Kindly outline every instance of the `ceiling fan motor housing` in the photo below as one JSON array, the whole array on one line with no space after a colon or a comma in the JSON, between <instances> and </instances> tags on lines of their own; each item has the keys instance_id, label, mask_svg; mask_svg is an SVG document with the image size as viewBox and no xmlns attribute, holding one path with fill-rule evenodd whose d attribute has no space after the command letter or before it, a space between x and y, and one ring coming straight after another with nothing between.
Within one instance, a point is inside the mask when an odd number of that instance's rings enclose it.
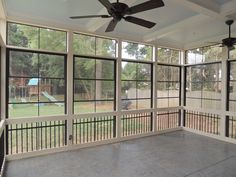
<instances>
[{"instance_id":1,"label":"ceiling fan motor housing","mask_svg":"<svg viewBox=\"0 0 236 177\"><path fill-rule=\"evenodd\" d=\"M119 3L112 3L112 4L114 8L115 9L108 9L108 13L114 18L119 21L123 18L123 16L127 14L129 8L127 4L121 3L117 2Z\"/></svg>"}]
</instances>

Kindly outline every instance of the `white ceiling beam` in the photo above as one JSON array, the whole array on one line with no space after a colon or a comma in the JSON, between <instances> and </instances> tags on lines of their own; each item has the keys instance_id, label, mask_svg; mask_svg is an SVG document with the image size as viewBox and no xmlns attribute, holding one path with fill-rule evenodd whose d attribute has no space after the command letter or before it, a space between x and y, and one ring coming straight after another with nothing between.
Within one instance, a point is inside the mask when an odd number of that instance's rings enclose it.
<instances>
[{"instance_id":1,"label":"white ceiling beam","mask_svg":"<svg viewBox=\"0 0 236 177\"><path fill-rule=\"evenodd\" d=\"M236 1L232 1L224 4L225 5L220 6L212 0L172 0L179 4L181 4L186 7L200 14L188 18L176 23L158 30L152 33L145 35L143 39L147 42L162 38L180 30L187 26L191 26L193 25L200 24L204 21L210 19L206 17L214 18L220 20L224 21L228 18L226 16L230 14L235 13L236 7Z\"/></svg>"},{"instance_id":2,"label":"white ceiling beam","mask_svg":"<svg viewBox=\"0 0 236 177\"><path fill-rule=\"evenodd\" d=\"M213 18L225 21L226 19L224 15L223 17L220 13L221 7L213 0L172 0L175 1L177 3L182 5L198 13L206 15Z\"/></svg>"},{"instance_id":3,"label":"white ceiling beam","mask_svg":"<svg viewBox=\"0 0 236 177\"><path fill-rule=\"evenodd\" d=\"M166 27L160 29L154 32L148 34L143 37L143 40L147 42L149 42L158 39L162 38L168 35L178 31L186 27L192 26L193 24L195 25L203 23L205 21L209 20L209 17L205 15L200 14L188 18L184 20L177 22L176 23Z\"/></svg>"},{"instance_id":4,"label":"white ceiling beam","mask_svg":"<svg viewBox=\"0 0 236 177\"><path fill-rule=\"evenodd\" d=\"M220 14L223 16L230 16L231 14L235 14L236 12L236 1L234 0L235 1L231 1L222 5L220 10Z\"/></svg>"},{"instance_id":5,"label":"white ceiling beam","mask_svg":"<svg viewBox=\"0 0 236 177\"><path fill-rule=\"evenodd\" d=\"M87 31L94 32L100 28L104 25L110 20L112 19L94 19L96 18L89 20L86 26L86 28L89 30ZM139 0L123 0L120 2L125 3L126 3L130 6L136 2L137 1ZM108 14L107 9L104 7L95 15Z\"/></svg>"},{"instance_id":6,"label":"white ceiling beam","mask_svg":"<svg viewBox=\"0 0 236 177\"><path fill-rule=\"evenodd\" d=\"M155 43L157 46L158 47L171 48L175 49L184 50L184 43L183 43L179 41L171 40L164 38L159 40Z\"/></svg>"}]
</instances>

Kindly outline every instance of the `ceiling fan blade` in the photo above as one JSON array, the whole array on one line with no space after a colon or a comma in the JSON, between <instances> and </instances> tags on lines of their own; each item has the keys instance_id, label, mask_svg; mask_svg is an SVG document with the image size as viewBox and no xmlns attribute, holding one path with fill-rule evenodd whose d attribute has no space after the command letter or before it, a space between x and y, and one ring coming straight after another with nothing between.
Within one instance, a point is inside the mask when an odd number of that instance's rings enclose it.
<instances>
[{"instance_id":1,"label":"ceiling fan blade","mask_svg":"<svg viewBox=\"0 0 236 177\"><path fill-rule=\"evenodd\" d=\"M230 51L235 49L235 46L232 46L228 47L228 50Z\"/></svg>"},{"instance_id":2,"label":"ceiling fan blade","mask_svg":"<svg viewBox=\"0 0 236 177\"><path fill-rule=\"evenodd\" d=\"M114 19L112 20L111 20L108 26L109 27L107 27L105 32L112 32L116 26L118 22L118 21Z\"/></svg>"},{"instance_id":3,"label":"ceiling fan blade","mask_svg":"<svg viewBox=\"0 0 236 177\"><path fill-rule=\"evenodd\" d=\"M106 15L89 15L85 16L72 16L69 18L74 19L90 18L99 18L97 17L105 18L109 18L112 16Z\"/></svg>"},{"instance_id":4,"label":"ceiling fan blade","mask_svg":"<svg viewBox=\"0 0 236 177\"><path fill-rule=\"evenodd\" d=\"M142 26L148 28L153 28L151 27L155 26L156 23L155 23L148 21L147 21L143 19L138 18L131 16L126 16L128 17L124 17L125 21L126 21Z\"/></svg>"},{"instance_id":5,"label":"ceiling fan blade","mask_svg":"<svg viewBox=\"0 0 236 177\"><path fill-rule=\"evenodd\" d=\"M109 10L111 10L109 9L115 10L114 6L107 0L99 0L99 2Z\"/></svg>"},{"instance_id":6,"label":"ceiling fan blade","mask_svg":"<svg viewBox=\"0 0 236 177\"><path fill-rule=\"evenodd\" d=\"M236 38L232 38L233 43L235 46L236 42Z\"/></svg>"},{"instance_id":7,"label":"ceiling fan blade","mask_svg":"<svg viewBox=\"0 0 236 177\"><path fill-rule=\"evenodd\" d=\"M164 2L161 0L149 0L149 1L133 6L128 9L127 14L134 14L136 13L145 11L160 7L164 6Z\"/></svg>"}]
</instances>

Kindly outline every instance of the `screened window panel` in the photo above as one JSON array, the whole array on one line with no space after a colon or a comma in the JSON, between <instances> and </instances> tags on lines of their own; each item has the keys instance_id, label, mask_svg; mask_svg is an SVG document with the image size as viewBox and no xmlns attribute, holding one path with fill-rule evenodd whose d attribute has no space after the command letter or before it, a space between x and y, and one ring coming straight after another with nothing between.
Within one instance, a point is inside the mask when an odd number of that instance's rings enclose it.
<instances>
[{"instance_id":1,"label":"screened window panel","mask_svg":"<svg viewBox=\"0 0 236 177\"><path fill-rule=\"evenodd\" d=\"M152 91L151 86L151 82L138 82L137 85L137 97L140 98L151 98L151 89Z\"/></svg>"},{"instance_id":2,"label":"screened window panel","mask_svg":"<svg viewBox=\"0 0 236 177\"><path fill-rule=\"evenodd\" d=\"M8 22L7 42L9 45L21 47L24 47L34 49L38 49L39 47L38 45L39 41L38 34L39 30L40 29L35 27L21 24L12 23Z\"/></svg>"},{"instance_id":3,"label":"screened window panel","mask_svg":"<svg viewBox=\"0 0 236 177\"><path fill-rule=\"evenodd\" d=\"M175 50L166 48L158 48L157 54L158 58L157 61L163 63L176 64L180 64L180 54L181 54L179 50Z\"/></svg>"},{"instance_id":4,"label":"screened window panel","mask_svg":"<svg viewBox=\"0 0 236 177\"><path fill-rule=\"evenodd\" d=\"M73 39L73 48L74 54L85 55L95 55L95 37L87 35L79 34L75 34L74 32Z\"/></svg>"},{"instance_id":5,"label":"screened window panel","mask_svg":"<svg viewBox=\"0 0 236 177\"><path fill-rule=\"evenodd\" d=\"M96 100L114 100L115 94L115 85L114 81L96 80Z\"/></svg>"},{"instance_id":6,"label":"screened window panel","mask_svg":"<svg viewBox=\"0 0 236 177\"><path fill-rule=\"evenodd\" d=\"M31 49L39 49L52 51L59 52L66 52L67 50L67 34L65 31L61 31L53 29L44 28L33 26L28 25L9 22L6 24L8 25L7 32L7 44L19 47L23 47Z\"/></svg>"},{"instance_id":7,"label":"screened window panel","mask_svg":"<svg viewBox=\"0 0 236 177\"><path fill-rule=\"evenodd\" d=\"M58 102L56 103L40 103L39 106L39 115L42 116L48 116L59 115L64 114L65 110L65 104L62 102Z\"/></svg>"},{"instance_id":8,"label":"screened window panel","mask_svg":"<svg viewBox=\"0 0 236 177\"><path fill-rule=\"evenodd\" d=\"M158 64L157 67L157 106L158 108L171 107L175 107L180 105L180 67L166 64Z\"/></svg>"},{"instance_id":9,"label":"screened window panel","mask_svg":"<svg viewBox=\"0 0 236 177\"><path fill-rule=\"evenodd\" d=\"M36 103L26 103L22 104L8 104L8 117L13 118L30 117L35 117L39 115L38 112L38 104ZM26 110L28 111L25 111Z\"/></svg>"},{"instance_id":10,"label":"screened window panel","mask_svg":"<svg viewBox=\"0 0 236 177\"><path fill-rule=\"evenodd\" d=\"M203 47L202 51L203 53L203 62L208 62L221 60L222 58L222 53L223 47L221 47L218 45L215 46Z\"/></svg>"},{"instance_id":11,"label":"screened window panel","mask_svg":"<svg viewBox=\"0 0 236 177\"><path fill-rule=\"evenodd\" d=\"M190 98L186 98L186 106L188 106L188 105L192 107L202 108L200 107L202 107L202 103L201 99L195 98L196 99Z\"/></svg>"},{"instance_id":12,"label":"screened window panel","mask_svg":"<svg viewBox=\"0 0 236 177\"><path fill-rule=\"evenodd\" d=\"M31 95L31 97L29 97L29 87L28 89L27 85L32 78L21 78L15 77L13 78L9 78L8 95L8 103L19 103L34 102L38 102L38 96L36 95ZM35 86L37 90L37 88L39 86Z\"/></svg>"},{"instance_id":13,"label":"screened window panel","mask_svg":"<svg viewBox=\"0 0 236 177\"><path fill-rule=\"evenodd\" d=\"M169 103L168 101L169 107L176 107L180 105L179 100L180 102L179 98L169 98Z\"/></svg>"},{"instance_id":14,"label":"screened window panel","mask_svg":"<svg viewBox=\"0 0 236 177\"><path fill-rule=\"evenodd\" d=\"M9 74L12 76L31 77L37 77L38 75L38 64L37 66L38 60L38 56L36 53L19 51L9 51Z\"/></svg>"},{"instance_id":15,"label":"screened window panel","mask_svg":"<svg viewBox=\"0 0 236 177\"><path fill-rule=\"evenodd\" d=\"M151 65L149 64L137 64L137 77L136 75L137 80L147 81L151 80L151 73L152 73L151 69Z\"/></svg>"},{"instance_id":16,"label":"screened window panel","mask_svg":"<svg viewBox=\"0 0 236 177\"><path fill-rule=\"evenodd\" d=\"M129 62L122 61L122 78L120 79L125 80L137 80L137 63Z\"/></svg>"},{"instance_id":17,"label":"screened window panel","mask_svg":"<svg viewBox=\"0 0 236 177\"><path fill-rule=\"evenodd\" d=\"M152 64L138 62L124 61L126 60L122 61L122 78L121 82L122 104L122 108L123 110L132 109L145 109L150 108L152 107L151 103L152 97ZM146 104L143 103L148 103Z\"/></svg>"},{"instance_id":18,"label":"screened window panel","mask_svg":"<svg viewBox=\"0 0 236 177\"><path fill-rule=\"evenodd\" d=\"M164 97L168 97L168 92L169 94L168 89L168 82L158 82L157 85L157 97L159 98Z\"/></svg>"},{"instance_id":19,"label":"screened window panel","mask_svg":"<svg viewBox=\"0 0 236 177\"><path fill-rule=\"evenodd\" d=\"M212 45L214 46L210 46L188 50L186 52L186 59L185 63L188 64L194 64L206 62L210 62L222 60L223 54L223 48L218 45Z\"/></svg>"},{"instance_id":20,"label":"screened window panel","mask_svg":"<svg viewBox=\"0 0 236 177\"><path fill-rule=\"evenodd\" d=\"M121 82L122 88L122 93L124 94L123 97L126 97L132 99L137 98L137 82L135 81L123 81Z\"/></svg>"},{"instance_id":21,"label":"screened window panel","mask_svg":"<svg viewBox=\"0 0 236 177\"><path fill-rule=\"evenodd\" d=\"M74 62L74 77L79 79L83 78L88 79L95 79L95 69L96 65L95 67L96 60L92 59L79 57L75 57Z\"/></svg>"},{"instance_id":22,"label":"screened window panel","mask_svg":"<svg viewBox=\"0 0 236 177\"><path fill-rule=\"evenodd\" d=\"M169 98L159 98L157 101L157 108L164 108L169 107Z\"/></svg>"},{"instance_id":23,"label":"screened window panel","mask_svg":"<svg viewBox=\"0 0 236 177\"><path fill-rule=\"evenodd\" d=\"M95 100L95 80L74 80L74 100L78 101L79 100Z\"/></svg>"},{"instance_id":24,"label":"screened window panel","mask_svg":"<svg viewBox=\"0 0 236 177\"><path fill-rule=\"evenodd\" d=\"M123 41L122 44L122 58L126 59L143 60L147 60L152 61L153 59L152 53L153 51L153 47L148 45L146 45L135 43Z\"/></svg>"},{"instance_id":25,"label":"screened window panel","mask_svg":"<svg viewBox=\"0 0 236 177\"><path fill-rule=\"evenodd\" d=\"M62 31L55 30L43 28L40 28L40 39L39 37L40 44L39 48L42 49L54 51L61 52L66 52L67 50L67 36L66 32Z\"/></svg>"},{"instance_id":26,"label":"screened window panel","mask_svg":"<svg viewBox=\"0 0 236 177\"><path fill-rule=\"evenodd\" d=\"M219 109L220 107L221 93L221 63L214 63L212 64L207 64L195 66L188 66L187 68L186 83L186 106L197 107L209 109Z\"/></svg>"},{"instance_id":27,"label":"screened window panel","mask_svg":"<svg viewBox=\"0 0 236 177\"><path fill-rule=\"evenodd\" d=\"M88 113L99 112L114 111L115 107L115 61L110 59L106 59L85 57L80 57L74 56L74 64L75 62L74 69L74 114ZM90 106L92 108L87 108Z\"/></svg>"},{"instance_id":28,"label":"screened window panel","mask_svg":"<svg viewBox=\"0 0 236 177\"><path fill-rule=\"evenodd\" d=\"M64 102L65 100L65 91L66 93L65 86L65 80L63 79L41 79L38 84L39 90L39 101L42 102L59 102L57 101Z\"/></svg>"},{"instance_id":29,"label":"screened window panel","mask_svg":"<svg viewBox=\"0 0 236 177\"><path fill-rule=\"evenodd\" d=\"M202 98L213 99L221 99L221 92L220 94L221 83L219 82L205 82L204 84L203 82L202 94Z\"/></svg>"},{"instance_id":30,"label":"screened window panel","mask_svg":"<svg viewBox=\"0 0 236 177\"><path fill-rule=\"evenodd\" d=\"M229 78L232 82L232 80L236 81L236 62L235 61L231 61L233 62L230 62L230 78Z\"/></svg>"},{"instance_id":31,"label":"screened window panel","mask_svg":"<svg viewBox=\"0 0 236 177\"><path fill-rule=\"evenodd\" d=\"M192 83L187 85L186 90L186 97L193 98L201 98L202 94L202 83L200 82L198 83Z\"/></svg>"},{"instance_id":32,"label":"screened window panel","mask_svg":"<svg viewBox=\"0 0 236 177\"><path fill-rule=\"evenodd\" d=\"M202 107L208 109L215 109L216 110L221 108L221 101L220 100L210 99L202 99Z\"/></svg>"},{"instance_id":33,"label":"screened window panel","mask_svg":"<svg viewBox=\"0 0 236 177\"><path fill-rule=\"evenodd\" d=\"M114 71L114 61L112 60L96 60L96 69L95 71L96 79L114 79L115 74Z\"/></svg>"},{"instance_id":34,"label":"screened window panel","mask_svg":"<svg viewBox=\"0 0 236 177\"><path fill-rule=\"evenodd\" d=\"M96 54L97 56L112 57L116 57L116 40L109 39L96 37Z\"/></svg>"},{"instance_id":35,"label":"screened window panel","mask_svg":"<svg viewBox=\"0 0 236 177\"><path fill-rule=\"evenodd\" d=\"M64 78L65 72L64 56L55 55L39 54L38 58L38 62L39 76L41 77L58 78Z\"/></svg>"},{"instance_id":36,"label":"screened window panel","mask_svg":"<svg viewBox=\"0 0 236 177\"><path fill-rule=\"evenodd\" d=\"M9 58L8 87L8 93L7 97L8 107L8 117L12 118L21 117L39 116L50 115L58 115L65 114L65 106L66 102L65 95L66 88L65 83L65 55L57 54L48 54L37 52L30 51L28 52L20 50L9 49L7 50ZM21 114L27 109L33 109L24 115ZM48 109L49 106L53 109ZM40 111L40 108L45 111Z\"/></svg>"},{"instance_id":37,"label":"screened window panel","mask_svg":"<svg viewBox=\"0 0 236 177\"><path fill-rule=\"evenodd\" d=\"M235 49L231 50L230 51L230 59L236 59L236 45L234 45Z\"/></svg>"},{"instance_id":38,"label":"screened window panel","mask_svg":"<svg viewBox=\"0 0 236 177\"><path fill-rule=\"evenodd\" d=\"M202 49L200 48L196 48L198 49L187 50L186 53L186 59L185 63L188 64L192 64L201 63L203 62L203 58Z\"/></svg>"},{"instance_id":39,"label":"screened window panel","mask_svg":"<svg viewBox=\"0 0 236 177\"><path fill-rule=\"evenodd\" d=\"M114 101L109 101L105 100L107 101L96 101L96 112L110 112L114 111Z\"/></svg>"},{"instance_id":40,"label":"screened window panel","mask_svg":"<svg viewBox=\"0 0 236 177\"><path fill-rule=\"evenodd\" d=\"M90 113L94 113L95 111L95 102L93 101L82 101L80 102L74 102L74 110L73 108L74 114Z\"/></svg>"},{"instance_id":41,"label":"screened window panel","mask_svg":"<svg viewBox=\"0 0 236 177\"><path fill-rule=\"evenodd\" d=\"M235 112L236 110L236 101L229 101L229 111L231 111Z\"/></svg>"},{"instance_id":42,"label":"screened window panel","mask_svg":"<svg viewBox=\"0 0 236 177\"><path fill-rule=\"evenodd\" d=\"M117 41L113 39L104 38L100 37L82 34L78 34L74 33L73 36L73 48L74 54L83 55L95 56L110 57L114 58L116 55Z\"/></svg>"},{"instance_id":43,"label":"screened window panel","mask_svg":"<svg viewBox=\"0 0 236 177\"><path fill-rule=\"evenodd\" d=\"M160 81L177 81L177 83L180 79L180 71L179 67L174 66L162 65L158 65L157 68L158 68L157 71L157 80Z\"/></svg>"},{"instance_id":44,"label":"screened window panel","mask_svg":"<svg viewBox=\"0 0 236 177\"><path fill-rule=\"evenodd\" d=\"M236 61L230 61L229 63L229 67L230 71L228 76L229 82L229 86L228 84L229 88L229 111L236 111Z\"/></svg>"},{"instance_id":45,"label":"screened window panel","mask_svg":"<svg viewBox=\"0 0 236 177\"><path fill-rule=\"evenodd\" d=\"M142 100L137 100L137 104L136 102L137 106L136 104L137 109L149 109L151 106L151 99L140 99Z\"/></svg>"}]
</instances>

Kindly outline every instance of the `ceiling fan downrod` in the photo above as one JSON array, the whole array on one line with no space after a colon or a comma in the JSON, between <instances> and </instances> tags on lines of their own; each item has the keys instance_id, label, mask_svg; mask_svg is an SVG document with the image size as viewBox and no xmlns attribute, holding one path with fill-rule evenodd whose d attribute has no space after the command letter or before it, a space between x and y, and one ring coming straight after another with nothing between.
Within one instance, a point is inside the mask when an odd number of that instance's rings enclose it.
<instances>
[{"instance_id":1,"label":"ceiling fan downrod","mask_svg":"<svg viewBox=\"0 0 236 177\"><path fill-rule=\"evenodd\" d=\"M229 38L231 38L231 26L234 22L234 20L228 20L225 22L229 27Z\"/></svg>"}]
</instances>

